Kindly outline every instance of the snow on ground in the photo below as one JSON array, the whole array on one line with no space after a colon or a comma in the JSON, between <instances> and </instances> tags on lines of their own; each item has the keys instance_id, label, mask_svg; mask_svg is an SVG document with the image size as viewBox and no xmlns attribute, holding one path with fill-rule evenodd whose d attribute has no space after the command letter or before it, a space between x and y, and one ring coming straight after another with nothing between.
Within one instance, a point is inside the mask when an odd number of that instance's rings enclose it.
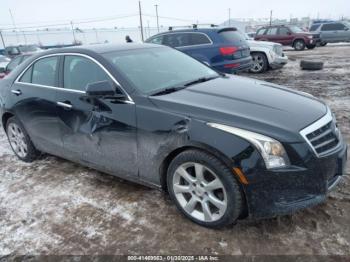
<instances>
[{"instance_id":1,"label":"snow on ground","mask_svg":"<svg viewBox=\"0 0 350 262\"><path fill-rule=\"evenodd\" d=\"M350 194L349 163L347 170L348 174L341 185L330 196L327 202L319 206L299 212L293 215L258 221L241 221L233 227L220 230L211 230L197 226L182 216L170 201L166 194L110 176L52 156L47 156L31 164L26 164L17 160L11 151L4 134L0 130L0 255L13 254L125 254L236 254L350 254ZM328 46L302 52L288 51L289 63L285 68L260 75L248 75L250 76L295 88L310 93L327 101L335 112L346 141L350 141L350 45ZM314 72L299 70L299 63L302 58L326 60L325 70Z\"/></svg>"}]
</instances>

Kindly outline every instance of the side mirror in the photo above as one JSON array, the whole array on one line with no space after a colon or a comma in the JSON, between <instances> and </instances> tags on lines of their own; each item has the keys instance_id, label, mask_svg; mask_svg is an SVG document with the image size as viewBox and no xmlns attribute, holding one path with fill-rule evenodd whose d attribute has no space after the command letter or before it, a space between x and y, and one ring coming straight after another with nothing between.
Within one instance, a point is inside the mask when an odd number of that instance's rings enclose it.
<instances>
[{"instance_id":1,"label":"side mirror","mask_svg":"<svg viewBox=\"0 0 350 262\"><path fill-rule=\"evenodd\" d=\"M88 96L95 97L113 96L117 95L116 89L114 85L109 81L101 81L99 82L91 83L87 85L86 89L86 93Z\"/></svg>"}]
</instances>

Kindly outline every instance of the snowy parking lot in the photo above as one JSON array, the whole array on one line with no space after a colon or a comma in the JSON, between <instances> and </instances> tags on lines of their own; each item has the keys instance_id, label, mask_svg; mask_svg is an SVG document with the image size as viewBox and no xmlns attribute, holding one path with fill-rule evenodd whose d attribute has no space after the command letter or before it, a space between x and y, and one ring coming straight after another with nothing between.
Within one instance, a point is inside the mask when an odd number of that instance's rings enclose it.
<instances>
[{"instance_id":1,"label":"snowy parking lot","mask_svg":"<svg viewBox=\"0 0 350 262\"><path fill-rule=\"evenodd\" d=\"M13 154L1 127L0 136L0 255L15 254L70 254L74 255L91 254L161 254L168 255L191 254L237 254L321 254L350 255L350 163L348 162L347 173L342 182L330 195L326 203L291 215L272 219L255 221L248 220L240 221L234 227L218 230L212 230L197 226L182 216L164 193L119 179L52 156L45 156L31 164L21 163ZM350 44L328 46L300 52L288 50L289 63L282 69L259 75L247 75L313 94L325 100L336 114L339 125L348 144L350 144ZM326 67L321 71L300 71L299 64L301 59L314 59L324 61Z\"/></svg>"}]
</instances>

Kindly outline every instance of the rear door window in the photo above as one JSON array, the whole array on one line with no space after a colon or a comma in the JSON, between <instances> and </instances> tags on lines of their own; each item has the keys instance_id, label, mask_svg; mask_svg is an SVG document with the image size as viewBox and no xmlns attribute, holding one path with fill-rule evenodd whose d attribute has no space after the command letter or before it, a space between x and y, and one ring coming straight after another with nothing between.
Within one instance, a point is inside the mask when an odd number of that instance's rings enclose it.
<instances>
[{"instance_id":1,"label":"rear door window","mask_svg":"<svg viewBox=\"0 0 350 262\"><path fill-rule=\"evenodd\" d=\"M190 34L188 33L172 33L170 34L164 35L163 40L163 44L172 47L176 47L187 46L191 45L190 42Z\"/></svg>"},{"instance_id":2,"label":"rear door window","mask_svg":"<svg viewBox=\"0 0 350 262\"><path fill-rule=\"evenodd\" d=\"M343 24L339 23L332 23L330 24L324 24L322 27L322 31L329 31L340 30L344 30L345 28L345 26Z\"/></svg>"},{"instance_id":3,"label":"rear door window","mask_svg":"<svg viewBox=\"0 0 350 262\"><path fill-rule=\"evenodd\" d=\"M200 33L190 33L190 45L198 45L211 44L211 41L207 35Z\"/></svg>"},{"instance_id":4,"label":"rear door window","mask_svg":"<svg viewBox=\"0 0 350 262\"><path fill-rule=\"evenodd\" d=\"M289 34L290 30L288 28L284 27L280 27L278 31L278 35L280 35L285 36Z\"/></svg>"},{"instance_id":5,"label":"rear door window","mask_svg":"<svg viewBox=\"0 0 350 262\"><path fill-rule=\"evenodd\" d=\"M49 57L48 58L44 58L37 61L33 66L32 79L31 83L41 85L48 86L57 86L57 80L56 82L57 77L58 63L58 57Z\"/></svg>"},{"instance_id":6,"label":"rear door window","mask_svg":"<svg viewBox=\"0 0 350 262\"><path fill-rule=\"evenodd\" d=\"M276 27L272 27L268 29L266 34L269 35L277 35L278 28Z\"/></svg>"}]
</instances>

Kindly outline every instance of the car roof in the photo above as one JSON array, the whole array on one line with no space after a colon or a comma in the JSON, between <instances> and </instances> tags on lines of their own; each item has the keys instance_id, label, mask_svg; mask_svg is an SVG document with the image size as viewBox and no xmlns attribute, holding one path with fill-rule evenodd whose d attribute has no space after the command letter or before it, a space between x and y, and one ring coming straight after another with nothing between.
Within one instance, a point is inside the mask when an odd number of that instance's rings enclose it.
<instances>
[{"instance_id":1,"label":"car roof","mask_svg":"<svg viewBox=\"0 0 350 262\"><path fill-rule=\"evenodd\" d=\"M219 32L227 30L231 30L238 31L237 28L233 27L212 27L208 28L195 28L179 29L175 29L169 30L165 32L162 32L156 35L159 35L173 33L197 33L195 32L202 33Z\"/></svg>"},{"instance_id":2,"label":"car roof","mask_svg":"<svg viewBox=\"0 0 350 262\"><path fill-rule=\"evenodd\" d=\"M104 44L84 45L71 47L57 48L38 53L39 54L35 57L40 57L45 55L65 53L91 53L91 52L99 54L107 53L112 52L124 51L141 49L156 48L165 48L167 47L158 45L154 44L132 43L128 43L126 44Z\"/></svg>"}]
</instances>

